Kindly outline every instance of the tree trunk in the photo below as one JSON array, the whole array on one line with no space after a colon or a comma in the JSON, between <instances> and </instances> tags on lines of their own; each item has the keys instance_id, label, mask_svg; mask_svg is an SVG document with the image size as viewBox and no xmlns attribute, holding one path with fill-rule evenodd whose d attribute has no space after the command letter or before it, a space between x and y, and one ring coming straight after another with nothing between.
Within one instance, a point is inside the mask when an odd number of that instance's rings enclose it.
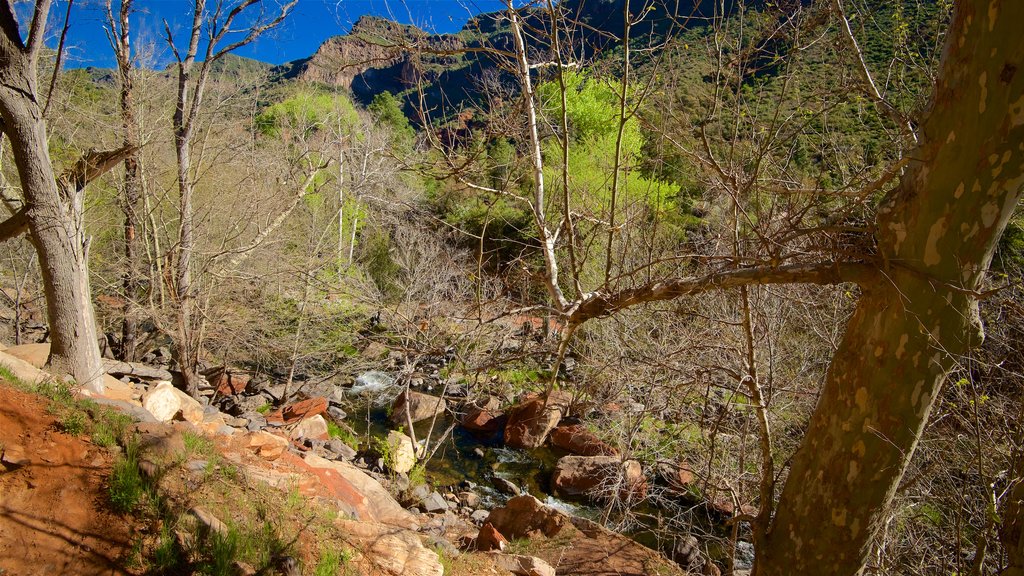
<instances>
[{"instance_id":1,"label":"tree trunk","mask_svg":"<svg viewBox=\"0 0 1024 576\"><path fill-rule=\"evenodd\" d=\"M62 197L49 157L46 129L35 93L35 70L14 59L7 57L0 92L0 110L4 123L4 131L10 140L22 190L28 207L30 239L38 254L46 301L51 338L50 367L56 374L70 374L78 383L95 392L103 391L103 369L98 348L88 276L81 206L74 198ZM10 79L19 78L26 81L20 86Z\"/></svg>"},{"instance_id":2,"label":"tree trunk","mask_svg":"<svg viewBox=\"0 0 1024 576\"><path fill-rule=\"evenodd\" d=\"M996 244L1019 199L1024 176L1024 71L1024 38L1017 29L1024 18L1024 3L1008 0L966 0L959 3L949 32L931 109L920 127L920 143L896 191L883 202L875 226L882 273L876 286L866 286L828 372L818 404L792 466L763 550L759 550L754 571L757 576L779 575L856 574L862 570L870 548L916 446L941 385L955 357L980 343L982 336L976 297Z\"/></svg>"},{"instance_id":3,"label":"tree trunk","mask_svg":"<svg viewBox=\"0 0 1024 576\"><path fill-rule=\"evenodd\" d=\"M124 146L135 150L124 161L124 185L122 203L124 215L124 249L125 261L122 282L124 301L122 333L119 359L129 362L136 360L136 353L138 333L137 304L142 297L141 288L143 275L138 233L141 215L141 195L142 185L139 164L139 128L135 113L133 85L135 76L131 54L130 41L129 16L132 4L132 0L122 0L116 26L108 3L109 25L112 31L118 31L113 43L118 65L120 88L119 96Z\"/></svg>"}]
</instances>

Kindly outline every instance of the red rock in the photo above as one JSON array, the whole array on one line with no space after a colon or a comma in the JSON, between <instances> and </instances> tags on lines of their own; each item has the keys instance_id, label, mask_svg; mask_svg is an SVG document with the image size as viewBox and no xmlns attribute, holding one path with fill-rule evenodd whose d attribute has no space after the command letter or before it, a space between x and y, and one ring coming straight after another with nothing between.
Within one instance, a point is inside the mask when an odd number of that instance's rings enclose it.
<instances>
[{"instance_id":1,"label":"red rock","mask_svg":"<svg viewBox=\"0 0 1024 576\"><path fill-rule=\"evenodd\" d=\"M486 521L491 524L504 535L516 539L523 538L552 537L558 534L565 525L570 523L569 518L564 514L545 505L531 495L524 495L510 499L505 506L492 510Z\"/></svg>"},{"instance_id":2,"label":"red rock","mask_svg":"<svg viewBox=\"0 0 1024 576\"><path fill-rule=\"evenodd\" d=\"M476 539L476 550L486 552L494 550L504 550L508 542L507 540L491 523L487 522L481 528Z\"/></svg>"},{"instance_id":3,"label":"red rock","mask_svg":"<svg viewBox=\"0 0 1024 576\"><path fill-rule=\"evenodd\" d=\"M546 400L535 395L529 396L522 402L510 410L505 428L505 445L516 448L533 449L543 444L551 430L555 428L567 409L572 397L569 393L562 391L553 391Z\"/></svg>"},{"instance_id":4,"label":"red rock","mask_svg":"<svg viewBox=\"0 0 1024 576\"><path fill-rule=\"evenodd\" d=\"M608 491L619 486L619 498L639 500L646 496L647 486L641 465L635 460L621 461L618 457L602 456L565 456L558 461L551 481L556 493L563 496L584 496L599 500L609 497Z\"/></svg>"},{"instance_id":5,"label":"red rock","mask_svg":"<svg viewBox=\"0 0 1024 576\"><path fill-rule=\"evenodd\" d=\"M238 394L245 391L250 380L249 376L245 374L222 371L211 379L211 383L216 389L218 394L226 396Z\"/></svg>"},{"instance_id":6,"label":"red rock","mask_svg":"<svg viewBox=\"0 0 1024 576\"><path fill-rule=\"evenodd\" d=\"M586 456L619 456L619 450L604 442L581 425L575 424L564 426L558 426L552 431L550 436L552 445L562 448L574 454Z\"/></svg>"},{"instance_id":7,"label":"red rock","mask_svg":"<svg viewBox=\"0 0 1024 576\"><path fill-rule=\"evenodd\" d=\"M328 405L327 399L322 397L316 397L294 403L271 413L266 416L267 422L277 425L293 424L307 418L326 413Z\"/></svg>"},{"instance_id":8,"label":"red rock","mask_svg":"<svg viewBox=\"0 0 1024 576\"><path fill-rule=\"evenodd\" d=\"M496 432L502 428L506 421L504 414L476 408L471 408L461 420L463 427L474 431L492 433Z\"/></svg>"}]
</instances>

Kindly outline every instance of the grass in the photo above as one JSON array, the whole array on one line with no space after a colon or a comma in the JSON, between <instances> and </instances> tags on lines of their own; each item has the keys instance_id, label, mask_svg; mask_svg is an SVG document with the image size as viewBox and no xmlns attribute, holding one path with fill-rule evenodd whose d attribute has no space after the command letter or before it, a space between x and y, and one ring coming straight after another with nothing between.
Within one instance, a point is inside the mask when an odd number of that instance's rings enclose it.
<instances>
[{"instance_id":1,"label":"grass","mask_svg":"<svg viewBox=\"0 0 1024 576\"><path fill-rule=\"evenodd\" d=\"M115 462L108 483L108 492L111 504L115 511L125 514L132 512L136 507L145 492L145 482L140 472L138 457L139 452L137 442L129 440L124 449L124 453Z\"/></svg>"},{"instance_id":2,"label":"grass","mask_svg":"<svg viewBox=\"0 0 1024 576\"><path fill-rule=\"evenodd\" d=\"M347 574L348 563L352 560L352 553L346 549L340 549L329 547L321 551L321 553L313 571L314 576L336 576L344 570Z\"/></svg>"},{"instance_id":3,"label":"grass","mask_svg":"<svg viewBox=\"0 0 1024 576\"><path fill-rule=\"evenodd\" d=\"M352 431L346 427L340 425L331 420L327 420L328 436L333 439L339 439L353 449L358 449L359 442L358 439Z\"/></svg>"}]
</instances>

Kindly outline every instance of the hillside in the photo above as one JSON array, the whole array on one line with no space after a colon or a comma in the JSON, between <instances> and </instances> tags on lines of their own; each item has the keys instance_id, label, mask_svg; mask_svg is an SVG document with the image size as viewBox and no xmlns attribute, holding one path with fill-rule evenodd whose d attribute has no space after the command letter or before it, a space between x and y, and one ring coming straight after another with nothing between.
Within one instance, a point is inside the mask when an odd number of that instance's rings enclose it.
<instances>
[{"instance_id":1,"label":"hillside","mask_svg":"<svg viewBox=\"0 0 1024 576\"><path fill-rule=\"evenodd\" d=\"M0 262L0 433L0 572L46 571L78 561L116 573L296 574L765 576L1010 574L1024 563L1023 377L1022 121L1024 39L1013 29L1024 6L1005 1L713 2L573 0L475 16L457 33L440 35L368 15L305 59L274 67L233 53L293 17L288 4L231 0L197 20L183 63L159 71L129 66L134 43L112 37L121 68L64 70L54 76L36 31L19 20L46 3L0 18L0 121ZM13 530L28 514L65 531ZM127 2L121 26L153 24ZM106 518L99 536L84 533L83 517ZM46 507L52 493L69 505Z\"/></svg>"}]
</instances>

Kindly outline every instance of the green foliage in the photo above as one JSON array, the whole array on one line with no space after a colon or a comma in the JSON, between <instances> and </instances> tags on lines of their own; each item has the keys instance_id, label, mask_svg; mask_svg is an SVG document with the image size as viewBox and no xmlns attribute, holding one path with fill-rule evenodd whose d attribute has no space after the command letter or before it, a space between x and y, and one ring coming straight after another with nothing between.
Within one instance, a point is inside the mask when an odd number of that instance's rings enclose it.
<instances>
[{"instance_id":1,"label":"green foliage","mask_svg":"<svg viewBox=\"0 0 1024 576\"><path fill-rule=\"evenodd\" d=\"M422 463L418 463L409 471L408 476L410 489L427 484L425 467Z\"/></svg>"},{"instance_id":2,"label":"green foliage","mask_svg":"<svg viewBox=\"0 0 1024 576\"><path fill-rule=\"evenodd\" d=\"M115 461L108 484L108 492L113 509L121 513L128 513L134 510L144 493L145 489L144 481L138 466L138 459L139 451L137 442L133 440L126 444L123 455Z\"/></svg>"},{"instance_id":3,"label":"green foliage","mask_svg":"<svg viewBox=\"0 0 1024 576\"><path fill-rule=\"evenodd\" d=\"M384 297L386 301L393 302L399 299L403 292L398 282L401 267L391 256L392 249L390 236L378 228L373 228L365 236L360 247L360 262L364 271L368 274Z\"/></svg>"},{"instance_id":4,"label":"green foliage","mask_svg":"<svg viewBox=\"0 0 1024 576\"><path fill-rule=\"evenodd\" d=\"M213 443L207 438L200 433L189 431L185 431L181 434L187 457L194 455L201 455L208 456L214 454L214 450Z\"/></svg>"},{"instance_id":5,"label":"green foliage","mask_svg":"<svg viewBox=\"0 0 1024 576\"><path fill-rule=\"evenodd\" d=\"M401 100L389 92L385 91L375 96L367 108L379 123L392 129L399 143L409 143L415 135L415 131L401 108Z\"/></svg>"},{"instance_id":6,"label":"green foliage","mask_svg":"<svg viewBox=\"0 0 1024 576\"><path fill-rule=\"evenodd\" d=\"M321 551L319 558L313 572L314 576L337 576L352 559L352 552L346 549L338 549L329 547Z\"/></svg>"},{"instance_id":7,"label":"green foliage","mask_svg":"<svg viewBox=\"0 0 1024 576\"><path fill-rule=\"evenodd\" d=\"M304 89L282 101L268 106L255 118L255 128L264 135L276 138L294 136L307 136L321 131L338 128L343 134L351 131L358 121L358 115L354 106L348 98L342 95L330 94L309 89Z\"/></svg>"},{"instance_id":8,"label":"green foliage","mask_svg":"<svg viewBox=\"0 0 1024 576\"><path fill-rule=\"evenodd\" d=\"M257 412L264 415L268 414L273 408L272 404L268 402L260 406L256 410Z\"/></svg>"},{"instance_id":9,"label":"green foliage","mask_svg":"<svg viewBox=\"0 0 1024 576\"><path fill-rule=\"evenodd\" d=\"M358 439L351 430L346 427L340 425L328 419L327 424L329 437L335 439L339 439L351 448L358 448Z\"/></svg>"}]
</instances>

